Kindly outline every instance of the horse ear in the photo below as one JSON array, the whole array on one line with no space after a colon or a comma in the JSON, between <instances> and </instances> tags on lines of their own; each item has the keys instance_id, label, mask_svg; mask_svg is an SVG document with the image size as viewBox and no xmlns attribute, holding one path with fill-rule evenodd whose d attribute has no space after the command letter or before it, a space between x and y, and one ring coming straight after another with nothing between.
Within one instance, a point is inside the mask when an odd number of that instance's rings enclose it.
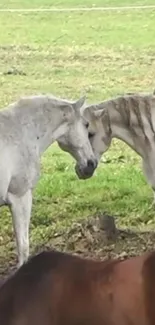
<instances>
[{"instance_id":1,"label":"horse ear","mask_svg":"<svg viewBox=\"0 0 155 325\"><path fill-rule=\"evenodd\" d=\"M105 113L105 109L103 108L101 109L97 109L99 110L94 111L94 116L97 118L101 118Z\"/></svg>"},{"instance_id":2,"label":"horse ear","mask_svg":"<svg viewBox=\"0 0 155 325\"><path fill-rule=\"evenodd\" d=\"M79 110L84 104L86 99L86 96L81 97L80 99L73 103L73 106L75 110Z\"/></svg>"},{"instance_id":3,"label":"horse ear","mask_svg":"<svg viewBox=\"0 0 155 325\"><path fill-rule=\"evenodd\" d=\"M83 117L88 121L92 119L93 109L93 107L91 106L85 106L85 105L81 107L80 112Z\"/></svg>"},{"instance_id":4,"label":"horse ear","mask_svg":"<svg viewBox=\"0 0 155 325\"><path fill-rule=\"evenodd\" d=\"M64 104L63 106L62 104L60 108L63 114L64 121L65 120L70 120L70 117L71 119L74 113L74 111L72 105L70 105Z\"/></svg>"},{"instance_id":5,"label":"horse ear","mask_svg":"<svg viewBox=\"0 0 155 325\"><path fill-rule=\"evenodd\" d=\"M93 117L99 118L104 115L105 111L104 107L103 109L103 104L101 103L102 104L88 106L84 107L81 108L82 114L88 121L91 119L93 119Z\"/></svg>"}]
</instances>

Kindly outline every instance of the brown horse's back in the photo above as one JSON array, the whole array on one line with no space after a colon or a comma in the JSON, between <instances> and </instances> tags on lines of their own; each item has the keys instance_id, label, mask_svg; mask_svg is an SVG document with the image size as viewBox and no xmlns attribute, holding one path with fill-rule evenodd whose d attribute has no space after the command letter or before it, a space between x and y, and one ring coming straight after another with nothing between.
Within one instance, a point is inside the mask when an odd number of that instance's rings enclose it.
<instances>
[{"instance_id":1,"label":"brown horse's back","mask_svg":"<svg viewBox=\"0 0 155 325\"><path fill-rule=\"evenodd\" d=\"M155 253L129 259L125 261L94 261L80 258L72 255L53 251L49 252L44 252L32 258L15 273L0 289L0 325L95 325L155 325L154 318L155 288L154 289L155 277Z\"/></svg>"}]
</instances>

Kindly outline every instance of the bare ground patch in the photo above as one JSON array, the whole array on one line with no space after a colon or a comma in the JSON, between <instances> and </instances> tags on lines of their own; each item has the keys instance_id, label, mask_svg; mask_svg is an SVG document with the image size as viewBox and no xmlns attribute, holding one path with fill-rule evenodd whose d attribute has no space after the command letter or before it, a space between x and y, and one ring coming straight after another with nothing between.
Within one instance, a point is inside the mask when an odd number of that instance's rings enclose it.
<instances>
[{"instance_id":1,"label":"bare ground patch","mask_svg":"<svg viewBox=\"0 0 155 325\"><path fill-rule=\"evenodd\" d=\"M60 232L55 232L54 234L45 245L39 245L34 248L32 254L36 254L44 250L55 249L72 253L87 257L103 259L110 258L119 258L124 259L130 256L140 255L142 253L149 250L153 250L155 247L155 232L151 231L137 231L121 228L117 228L113 217L105 214L93 216L86 219L83 222L73 223L71 227ZM9 274L16 264L15 255L14 253L9 261L7 257L0 257L0 275L3 276Z\"/></svg>"}]
</instances>

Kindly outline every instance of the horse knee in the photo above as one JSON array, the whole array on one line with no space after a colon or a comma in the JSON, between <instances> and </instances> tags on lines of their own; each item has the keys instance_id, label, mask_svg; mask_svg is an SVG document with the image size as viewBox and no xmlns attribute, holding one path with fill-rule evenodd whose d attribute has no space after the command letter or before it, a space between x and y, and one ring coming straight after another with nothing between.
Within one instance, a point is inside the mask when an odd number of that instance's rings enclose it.
<instances>
[{"instance_id":1,"label":"horse knee","mask_svg":"<svg viewBox=\"0 0 155 325\"><path fill-rule=\"evenodd\" d=\"M25 241L24 239L24 241L19 243L18 241L18 262L17 267L19 267L28 260L29 254L29 241Z\"/></svg>"}]
</instances>

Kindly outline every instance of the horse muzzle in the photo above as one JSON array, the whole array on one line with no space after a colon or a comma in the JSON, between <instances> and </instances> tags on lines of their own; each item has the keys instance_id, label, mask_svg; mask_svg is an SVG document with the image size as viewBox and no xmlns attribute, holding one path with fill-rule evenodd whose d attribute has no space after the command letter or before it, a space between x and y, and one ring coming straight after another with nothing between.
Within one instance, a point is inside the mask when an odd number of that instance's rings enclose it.
<instances>
[{"instance_id":1,"label":"horse muzzle","mask_svg":"<svg viewBox=\"0 0 155 325\"><path fill-rule=\"evenodd\" d=\"M93 174L98 164L97 160L93 160L89 159L87 162L87 165L85 166L77 164L76 163L75 170L77 175L79 179L85 179L90 178Z\"/></svg>"}]
</instances>

